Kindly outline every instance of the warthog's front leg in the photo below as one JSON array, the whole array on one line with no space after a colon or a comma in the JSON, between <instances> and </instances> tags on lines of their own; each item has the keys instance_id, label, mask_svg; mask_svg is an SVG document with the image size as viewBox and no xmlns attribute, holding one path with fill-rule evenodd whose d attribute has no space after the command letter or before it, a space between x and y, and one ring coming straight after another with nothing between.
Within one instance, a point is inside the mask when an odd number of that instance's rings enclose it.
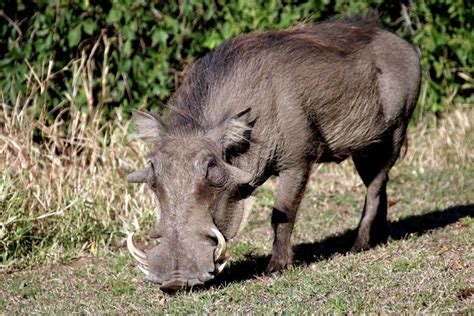
<instances>
[{"instance_id":1,"label":"warthog's front leg","mask_svg":"<svg viewBox=\"0 0 474 316\"><path fill-rule=\"evenodd\" d=\"M280 271L288 267L292 262L292 256L291 237L297 212L304 193L310 169L309 166L305 166L297 169L291 169L280 173L278 183L277 196L273 210L272 217L272 224L274 231L274 239L272 256L265 273L269 274Z\"/></svg>"}]
</instances>

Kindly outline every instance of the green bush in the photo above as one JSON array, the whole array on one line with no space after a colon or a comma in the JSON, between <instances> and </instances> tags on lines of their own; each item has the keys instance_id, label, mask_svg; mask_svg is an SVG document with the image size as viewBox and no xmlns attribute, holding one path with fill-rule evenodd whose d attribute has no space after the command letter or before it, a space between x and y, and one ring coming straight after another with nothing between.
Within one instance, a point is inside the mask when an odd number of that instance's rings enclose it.
<instances>
[{"instance_id":1,"label":"green bush","mask_svg":"<svg viewBox=\"0 0 474 316\"><path fill-rule=\"evenodd\" d=\"M432 0L408 2L405 7L396 1L368 0L355 2L344 0L301 1L257 0L253 1L235 0L229 2L218 0L159 1L154 2L127 0L98 2L86 0L81 1L75 0L37 1L19 0L6 3L0 17L0 80L5 104L14 104L19 92L26 91L27 77L31 69L46 72L50 62L54 60L51 73L57 73L39 97L45 99L45 105L52 117L58 114L66 93L71 89L72 75L65 67L74 59L85 54L91 58L92 88L95 105L105 106L106 113L118 105L127 110L136 107L162 109L182 77L183 69L194 60L200 57L226 39L245 32L289 27L298 21L320 21L338 14L359 14L371 9L377 10L385 27L396 32L421 48L425 76L419 111L441 112L455 103L472 104L473 74L472 68L474 35L472 31L473 10L465 0ZM75 103L82 111L87 111L87 95L79 91ZM109 67L105 76L101 78L105 66ZM105 49L109 49L106 61L103 56Z\"/></svg>"}]
</instances>

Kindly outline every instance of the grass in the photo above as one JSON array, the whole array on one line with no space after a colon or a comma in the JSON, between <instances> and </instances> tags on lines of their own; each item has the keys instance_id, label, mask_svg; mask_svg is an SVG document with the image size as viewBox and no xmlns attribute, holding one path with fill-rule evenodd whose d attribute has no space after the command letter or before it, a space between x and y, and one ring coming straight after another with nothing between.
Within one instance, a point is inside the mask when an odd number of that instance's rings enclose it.
<instances>
[{"instance_id":1,"label":"grass","mask_svg":"<svg viewBox=\"0 0 474 316\"><path fill-rule=\"evenodd\" d=\"M180 292L175 295L162 294L153 284L145 282L124 248L124 237L127 231L137 231L144 235L155 223L154 202L146 188L127 184L122 178L127 172L139 167L146 151L142 144L131 137L129 123L118 109L112 114L113 120L104 123L101 105L104 97L95 96L88 81L88 55L68 66L75 83L65 94L65 102L57 106L68 116L57 116L53 122L49 121L41 94L52 74L33 70L29 76L31 92L18 96L17 105L3 104L0 113L0 210L0 310L6 314L32 312L41 313L152 313L254 313L287 312L292 313L326 311L341 313L356 312L451 312L474 313L474 272L473 268L474 212L474 109L457 108L440 119L427 115L411 129L408 153L392 170L389 191L391 237L389 243L362 253L352 254L347 252L359 219L365 190L350 161L337 165L315 165L299 215L293 240L295 247L295 266L280 276L267 277L262 274L271 252L272 233L269 220L276 180L272 179L257 191L257 200L249 224L231 248L232 262L221 276L204 288ZM91 98L88 110L78 112L75 98L80 91Z\"/></svg>"},{"instance_id":2,"label":"grass","mask_svg":"<svg viewBox=\"0 0 474 316\"><path fill-rule=\"evenodd\" d=\"M0 250L1 261L0 270L9 271L55 262L67 262L84 254L104 254L121 242L120 238L127 231L138 230L143 223L152 221L154 216L153 201L150 195L144 193L145 188L140 189L126 184L123 179L128 172L137 168L143 158L144 145L129 139L129 120L125 120L119 107L109 113L113 120L106 120L107 87L101 87L101 95L94 92L93 87L98 78L93 78L92 73L98 72L107 77L108 68L93 69L92 56L83 55L81 59L72 62L59 72L68 72L71 78L70 88L64 92L64 101L49 112L46 98L48 85L55 74L50 72L52 66L36 70L32 68L26 79L30 88L27 92L18 92L16 105L2 103L0 111L0 166L2 173L0 180ZM86 95L86 104L76 104L81 97ZM103 60L107 60L106 49Z\"/></svg>"},{"instance_id":3,"label":"grass","mask_svg":"<svg viewBox=\"0 0 474 316\"><path fill-rule=\"evenodd\" d=\"M341 313L369 311L380 312L473 312L472 285L472 255L473 221L467 215L472 213L472 205L444 210L440 210L402 220L401 224L395 223L395 230L404 230L403 238L394 240L384 246L359 254L341 254L336 252L338 243L345 240L344 236L333 236L296 246L298 265L278 277L264 277L260 275L269 254L264 246L250 249L250 254L238 254L234 251L235 260L219 281L204 289L182 292L172 296L162 293L151 284L143 281L142 276L134 267L129 257L122 251L101 259L93 258L82 259L71 265L51 265L31 271L25 271L1 276L2 288L2 308L9 313L25 311L46 312L63 312L100 313L104 311L122 313L148 313L152 312L173 313L209 313L246 312L259 313L277 312L328 311ZM310 257L303 251L322 247L323 257ZM236 249L248 247L244 242L238 242ZM422 228L404 231L407 225ZM429 231L423 232L423 227L430 227ZM427 219L429 224L419 224Z\"/></svg>"}]
</instances>

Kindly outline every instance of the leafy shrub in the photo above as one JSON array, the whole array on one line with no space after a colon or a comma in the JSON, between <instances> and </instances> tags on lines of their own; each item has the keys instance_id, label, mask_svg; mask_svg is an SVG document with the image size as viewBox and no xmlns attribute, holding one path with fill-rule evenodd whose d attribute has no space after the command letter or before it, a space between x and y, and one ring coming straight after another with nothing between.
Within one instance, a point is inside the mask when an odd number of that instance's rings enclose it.
<instances>
[{"instance_id":1,"label":"leafy shrub","mask_svg":"<svg viewBox=\"0 0 474 316\"><path fill-rule=\"evenodd\" d=\"M129 0L96 2L87 0L73 0L39 1L20 0L7 2L0 16L0 77L5 104L14 104L18 94L26 89L26 78L33 68L36 73L50 71L54 76L43 92L45 103L52 118L59 113L66 93L71 94L72 77L68 71L71 60L88 55L92 80L92 97L78 91L75 104L83 111L91 110L87 102L104 107L107 114L117 105L127 110L136 107L162 109L168 98L178 84L187 65L227 39L243 32L265 30L288 27L298 21L319 21L338 14L362 13L375 8L379 13L384 26L398 33L421 48L423 65L426 73L426 79L422 90L421 111L443 111L455 103L472 103L473 75L472 67L474 35L472 31L472 10L466 0L419 0L402 5L394 1L368 0L355 2L343 0L329 1L242 1L203 0L147 2Z\"/></svg>"},{"instance_id":2,"label":"leafy shrub","mask_svg":"<svg viewBox=\"0 0 474 316\"><path fill-rule=\"evenodd\" d=\"M459 0L446 1L434 0L414 2L410 9L414 27L411 39L413 43L421 48L422 54L421 60L425 70L427 87L426 96L422 100L422 104L428 111L440 112L454 103L472 104L474 100L472 96L474 85L474 70L473 66L474 56L474 33L472 32L474 19L472 6L467 1Z\"/></svg>"}]
</instances>

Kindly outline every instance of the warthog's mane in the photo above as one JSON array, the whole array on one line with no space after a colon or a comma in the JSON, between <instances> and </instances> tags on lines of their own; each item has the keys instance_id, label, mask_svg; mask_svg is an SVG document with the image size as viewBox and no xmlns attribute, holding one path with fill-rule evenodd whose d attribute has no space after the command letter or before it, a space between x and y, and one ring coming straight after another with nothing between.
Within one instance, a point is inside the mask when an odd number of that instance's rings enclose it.
<instances>
[{"instance_id":1,"label":"warthog's mane","mask_svg":"<svg viewBox=\"0 0 474 316\"><path fill-rule=\"evenodd\" d=\"M329 59L335 54L339 56L347 56L369 43L373 38L376 32L378 24L375 18L364 19L352 18L348 18L315 24L299 24L292 28L261 33L257 32L241 35L226 41L216 49L194 63L187 72L186 77L177 91L170 100L172 124L170 130L206 130L215 126L218 122L211 122L204 116L204 109L207 105L206 102L212 90L219 86L219 82L225 81L235 71L236 67L250 63L252 59L265 54L271 55L273 51L278 50L283 51L288 57L288 61L292 61L291 56L301 56L301 54L313 54L317 53L323 58ZM297 63L299 58L294 58L293 62ZM221 109L226 112L230 109Z\"/></svg>"}]
</instances>

